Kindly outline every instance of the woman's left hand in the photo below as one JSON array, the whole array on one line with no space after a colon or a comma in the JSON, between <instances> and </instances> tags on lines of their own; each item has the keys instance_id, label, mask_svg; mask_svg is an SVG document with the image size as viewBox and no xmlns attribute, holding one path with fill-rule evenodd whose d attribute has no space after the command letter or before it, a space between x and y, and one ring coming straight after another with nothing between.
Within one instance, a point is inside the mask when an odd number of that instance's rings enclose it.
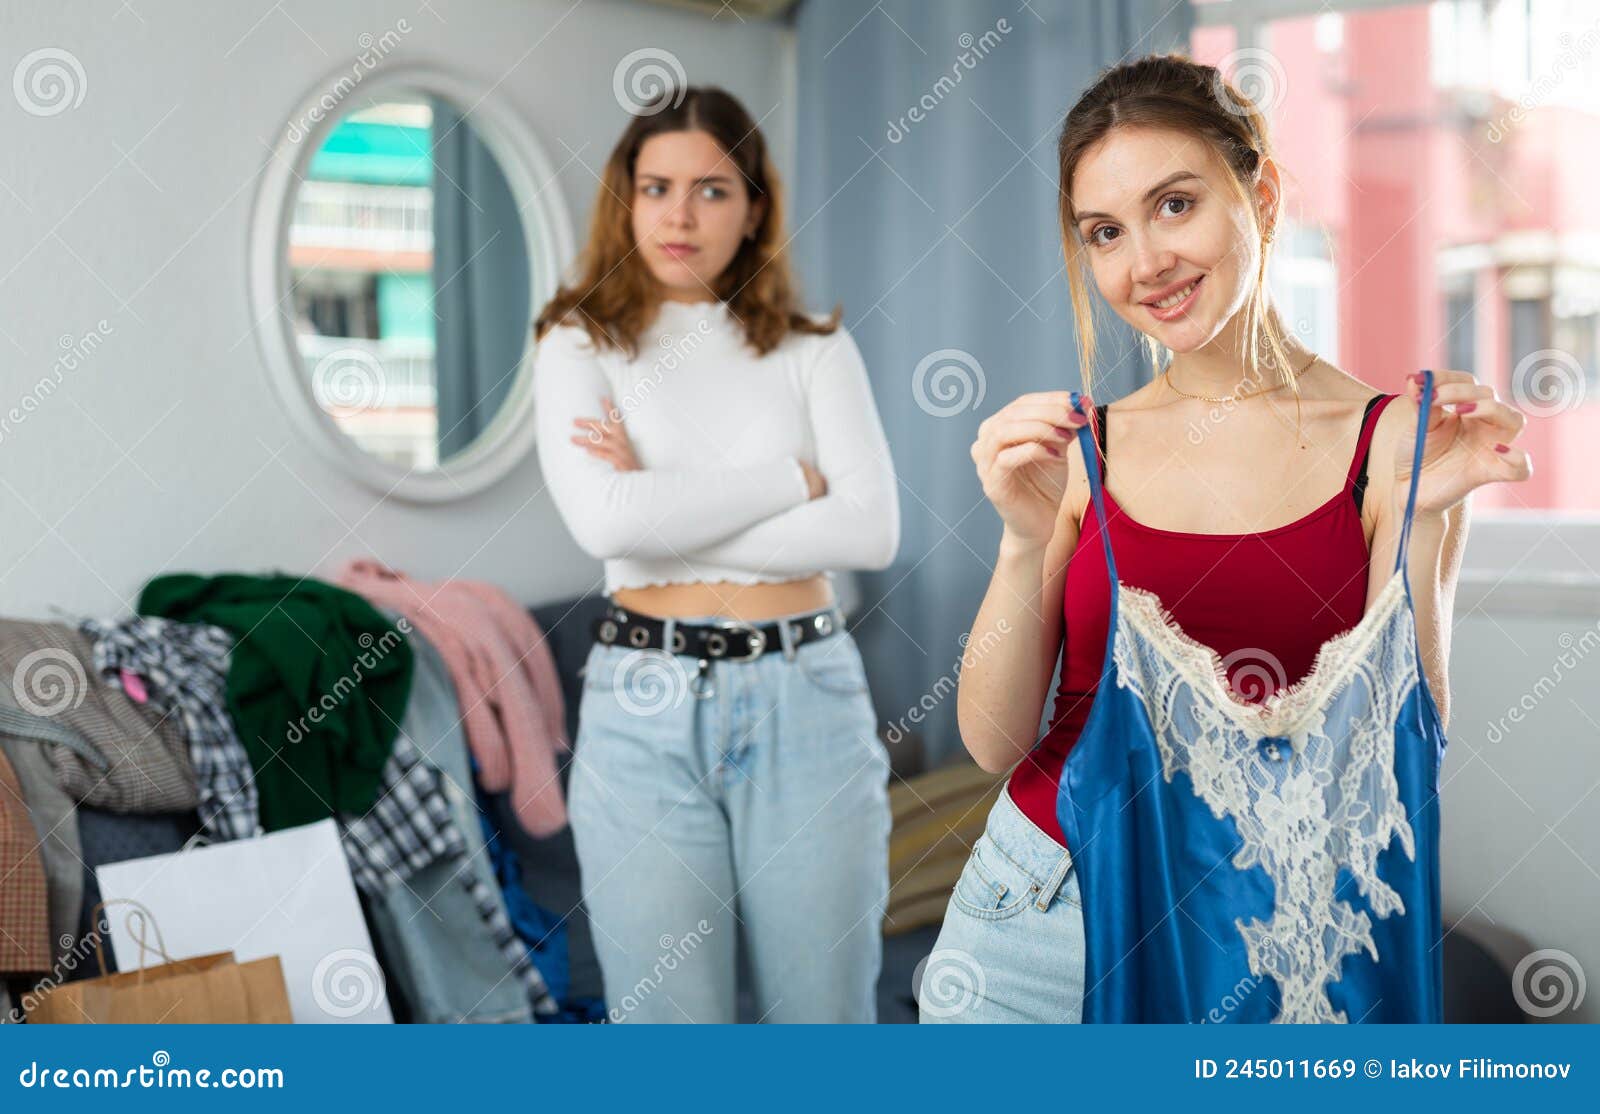
<instances>
[{"instance_id":1,"label":"woman's left hand","mask_svg":"<svg viewBox=\"0 0 1600 1114\"><path fill-rule=\"evenodd\" d=\"M641 466L625 430L621 414L608 396L601 396L607 416L600 419L574 418L574 424L585 432L571 436L573 443L612 464L616 471L640 470Z\"/></svg>"},{"instance_id":2,"label":"woman's left hand","mask_svg":"<svg viewBox=\"0 0 1600 1114\"><path fill-rule=\"evenodd\" d=\"M1417 501L1417 513L1440 515L1457 505L1473 490L1490 482L1522 482L1532 475L1532 457L1514 443L1527 423L1524 413L1497 398L1494 387L1480 384L1470 372L1458 370L1433 371L1433 398L1429 415ZM1401 440L1396 467L1397 484L1402 491L1411 480L1415 427L1412 436ZM1421 404L1422 376L1420 372L1407 377L1407 397L1415 404Z\"/></svg>"}]
</instances>

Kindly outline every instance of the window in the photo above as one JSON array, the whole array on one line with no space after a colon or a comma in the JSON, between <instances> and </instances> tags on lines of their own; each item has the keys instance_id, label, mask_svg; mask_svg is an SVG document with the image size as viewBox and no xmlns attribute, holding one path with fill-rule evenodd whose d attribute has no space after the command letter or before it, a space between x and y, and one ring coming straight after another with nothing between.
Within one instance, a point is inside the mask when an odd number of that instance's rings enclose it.
<instances>
[{"instance_id":1,"label":"window","mask_svg":"<svg viewBox=\"0 0 1600 1114\"><path fill-rule=\"evenodd\" d=\"M1468 369L1529 417L1521 442L1535 457L1534 476L1525 484L1488 486L1474 495L1475 533L1497 520L1593 522L1600 513L1600 468L1582 466L1600 440L1600 241L1592 216L1592 152L1600 148L1600 31L1594 5L1566 0L1328 0L1215 0L1197 6L1192 55L1232 76L1267 111L1285 184L1285 235L1276 243L1270 281L1279 308L1318 351L1381 390L1399 391L1408 373L1423 367Z\"/></svg>"},{"instance_id":2,"label":"window","mask_svg":"<svg viewBox=\"0 0 1600 1114\"><path fill-rule=\"evenodd\" d=\"M1548 300L1543 298L1517 299L1510 302L1510 321L1508 362L1514 370L1551 348L1549 334L1550 315ZM1531 396L1523 377L1513 375L1512 385L1513 401L1520 406L1529 406Z\"/></svg>"},{"instance_id":3,"label":"window","mask_svg":"<svg viewBox=\"0 0 1600 1114\"><path fill-rule=\"evenodd\" d=\"M1269 284L1274 300L1285 320L1299 338L1323 359L1333 362L1339 361L1336 277L1331 251L1320 230L1302 226L1288 218L1280 226L1269 272Z\"/></svg>"},{"instance_id":4,"label":"window","mask_svg":"<svg viewBox=\"0 0 1600 1114\"><path fill-rule=\"evenodd\" d=\"M1446 361L1451 368L1470 369L1476 367L1475 331L1477 326L1476 304L1472 290L1468 288L1447 293L1445 309L1446 343Z\"/></svg>"},{"instance_id":5,"label":"window","mask_svg":"<svg viewBox=\"0 0 1600 1114\"><path fill-rule=\"evenodd\" d=\"M1552 301L1552 348L1570 354L1581 373L1583 385L1588 398L1600 402L1600 269L1584 273L1570 273L1558 277L1556 291Z\"/></svg>"}]
</instances>

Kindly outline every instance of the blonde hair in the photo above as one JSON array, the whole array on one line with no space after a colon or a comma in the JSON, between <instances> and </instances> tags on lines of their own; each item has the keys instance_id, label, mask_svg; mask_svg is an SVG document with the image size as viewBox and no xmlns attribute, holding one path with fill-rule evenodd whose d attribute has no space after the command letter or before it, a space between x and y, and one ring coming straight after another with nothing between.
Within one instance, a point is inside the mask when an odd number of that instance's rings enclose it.
<instances>
[{"instance_id":1,"label":"blonde hair","mask_svg":"<svg viewBox=\"0 0 1600 1114\"><path fill-rule=\"evenodd\" d=\"M737 99L717 87L692 87L667 91L633 118L610 154L603 171L576 282L562 285L538 316L533 333L538 340L553 326L567 320L584 327L597 347L618 349L633 358L641 330L653 319L661 300L659 285L637 251L631 225L635 164L647 138L669 132L704 131L718 143L747 189L752 204L765 197L767 205L758 227L715 281L713 293L724 301L756 351L765 356L791 332L825 335L835 332L842 310L837 306L829 319L820 323L803 313L786 254L780 184L760 130Z\"/></svg>"},{"instance_id":2,"label":"blonde hair","mask_svg":"<svg viewBox=\"0 0 1600 1114\"><path fill-rule=\"evenodd\" d=\"M1269 247L1254 198L1264 160L1272 154L1266 119L1260 109L1212 66L1200 64L1178 52L1146 56L1105 70L1065 116L1058 143L1060 177L1059 210L1070 298L1076 323L1079 353L1085 393L1093 394L1096 343L1090 287L1092 279L1086 246L1079 235L1070 195L1074 174L1087 151L1116 128L1138 126L1173 130L1204 140L1230 172L1226 177L1235 196L1250 213L1261 246L1256 281L1243 309L1246 366L1255 365L1266 348L1265 367L1275 369L1299 401L1298 379L1288 360L1282 329L1275 313L1268 313L1266 271ZM1163 345L1148 333L1140 336L1150 357L1153 374L1161 374Z\"/></svg>"}]
</instances>

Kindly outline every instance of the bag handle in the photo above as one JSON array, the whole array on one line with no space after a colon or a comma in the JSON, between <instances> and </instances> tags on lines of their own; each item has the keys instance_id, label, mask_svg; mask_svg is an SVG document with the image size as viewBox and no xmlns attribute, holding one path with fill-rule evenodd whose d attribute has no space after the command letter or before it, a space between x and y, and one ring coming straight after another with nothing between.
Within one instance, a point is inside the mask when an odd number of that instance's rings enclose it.
<instances>
[{"instance_id":1,"label":"bag handle","mask_svg":"<svg viewBox=\"0 0 1600 1114\"><path fill-rule=\"evenodd\" d=\"M95 949L101 977L108 975L104 957L104 936L99 932L100 914L107 906L123 904L135 907L129 911L125 920L125 927L139 948L138 982L142 985L146 953L156 954L168 965L189 966L189 961L175 959L168 954L159 926L151 909L135 899L125 898L114 898L97 903L91 912L91 928L95 935ZM155 941L153 945L143 930L147 924L155 932Z\"/></svg>"}]
</instances>

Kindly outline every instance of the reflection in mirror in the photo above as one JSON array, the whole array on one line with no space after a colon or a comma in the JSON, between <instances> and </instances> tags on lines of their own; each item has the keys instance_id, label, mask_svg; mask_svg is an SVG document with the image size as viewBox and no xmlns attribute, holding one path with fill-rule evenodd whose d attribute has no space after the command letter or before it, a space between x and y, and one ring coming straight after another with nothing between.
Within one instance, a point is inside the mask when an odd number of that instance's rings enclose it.
<instances>
[{"instance_id":1,"label":"reflection in mirror","mask_svg":"<svg viewBox=\"0 0 1600 1114\"><path fill-rule=\"evenodd\" d=\"M516 379L528 343L531 305L529 254L517 205L499 163L467 119L445 100L420 92L358 106L335 122L297 188L287 251L299 353L314 399L340 430L370 455L412 470L432 470L470 446L489 426Z\"/></svg>"}]
</instances>

